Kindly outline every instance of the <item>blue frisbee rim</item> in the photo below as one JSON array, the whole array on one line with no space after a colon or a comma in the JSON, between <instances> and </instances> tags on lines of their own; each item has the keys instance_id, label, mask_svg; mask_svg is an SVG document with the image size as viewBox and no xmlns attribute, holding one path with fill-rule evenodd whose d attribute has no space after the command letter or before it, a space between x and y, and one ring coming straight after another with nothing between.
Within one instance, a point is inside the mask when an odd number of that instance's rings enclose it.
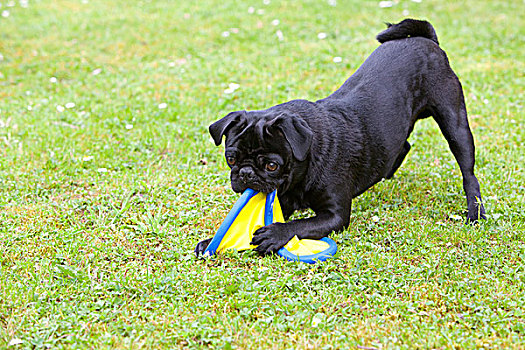
<instances>
[{"instance_id":1,"label":"blue frisbee rim","mask_svg":"<svg viewBox=\"0 0 525 350\"><path fill-rule=\"evenodd\" d=\"M284 247L279 250L277 254L290 261L303 262L303 263L314 264L320 261L324 261L332 257L336 254L337 250L337 245L335 241L327 237L324 237L319 240L326 242L330 246L319 253L307 255L297 255L292 253L285 248Z\"/></svg>"}]
</instances>

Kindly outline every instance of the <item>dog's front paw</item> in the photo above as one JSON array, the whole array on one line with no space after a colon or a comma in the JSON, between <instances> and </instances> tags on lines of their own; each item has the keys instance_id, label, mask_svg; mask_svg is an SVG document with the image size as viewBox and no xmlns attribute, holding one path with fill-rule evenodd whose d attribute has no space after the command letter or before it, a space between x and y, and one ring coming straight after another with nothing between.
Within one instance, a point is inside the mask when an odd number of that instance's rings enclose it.
<instances>
[{"instance_id":1,"label":"dog's front paw","mask_svg":"<svg viewBox=\"0 0 525 350\"><path fill-rule=\"evenodd\" d=\"M254 232L254 235L250 244L258 246L254 249L258 252L265 255L268 254L275 253L281 248L288 243L291 238L286 228L286 224L279 223L275 223L270 225L263 227Z\"/></svg>"},{"instance_id":2,"label":"dog's front paw","mask_svg":"<svg viewBox=\"0 0 525 350\"><path fill-rule=\"evenodd\" d=\"M195 250L194 251L197 258L203 255L205 251L212 239L213 238L210 238L199 242L196 246Z\"/></svg>"}]
</instances>

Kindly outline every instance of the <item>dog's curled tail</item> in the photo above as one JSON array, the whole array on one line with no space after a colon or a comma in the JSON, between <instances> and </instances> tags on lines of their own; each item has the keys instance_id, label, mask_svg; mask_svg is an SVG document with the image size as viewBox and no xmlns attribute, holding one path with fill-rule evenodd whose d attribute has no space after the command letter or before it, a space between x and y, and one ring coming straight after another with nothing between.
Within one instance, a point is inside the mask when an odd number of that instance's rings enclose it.
<instances>
[{"instance_id":1,"label":"dog's curled tail","mask_svg":"<svg viewBox=\"0 0 525 350\"><path fill-rule=\"evenodd\" d=\"M387 23L388 28L382 32L378 34L376 38L381 43L393 40L406 38L411 37L424 37L429 39L433 41L439 45L438 39L435 31L433 27L429 22L421 20L410 19L406 19L396 24Z\"/></svg>"}]
</instances>

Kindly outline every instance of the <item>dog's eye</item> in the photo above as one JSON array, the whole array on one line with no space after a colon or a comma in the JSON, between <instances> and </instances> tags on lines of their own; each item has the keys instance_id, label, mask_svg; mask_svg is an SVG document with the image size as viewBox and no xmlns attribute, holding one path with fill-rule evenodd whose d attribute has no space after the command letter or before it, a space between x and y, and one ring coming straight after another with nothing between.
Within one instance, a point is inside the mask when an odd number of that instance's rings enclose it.
<instances>
[{"instance_id":1,"label":"dog's eye","mask_svg":"<svg viewBox=\"0 0 525 350\"><path fill-rule=\"evenodd\" d=\"M234 166L236 164L236 160L235 157L229 156L227 157L226 158L227 162L229 166Z\"/></svg>"},{"instance_id":2,"label":"dog's eye","mask_svg":"<svg viewBox=\"0 0 525 350\"><path fill-rule=\"evenodd\" d=\"M278 164L274 162L267 162L265 166L266 170L272 172L277 170L278 166Z\"/></svg>"}]
</instances>

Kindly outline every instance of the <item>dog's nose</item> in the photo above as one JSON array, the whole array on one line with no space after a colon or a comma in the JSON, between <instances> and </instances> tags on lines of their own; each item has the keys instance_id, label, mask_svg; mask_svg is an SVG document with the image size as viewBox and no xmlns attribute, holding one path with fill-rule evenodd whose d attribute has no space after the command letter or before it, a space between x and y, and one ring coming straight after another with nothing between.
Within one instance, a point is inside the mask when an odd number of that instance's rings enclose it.
<instances>
[{"instance_id":1,"label":"dog's nose","mask_svg":"<svg viewBox=\"0 0 525 350\"><path fill-rule=\"evenodd\" d=\"M253 180L255 178L255 174L253 169L250 167L244 167L239 170L239 176L242 182L246 183Z\"/></svg>"}]
</instances>

